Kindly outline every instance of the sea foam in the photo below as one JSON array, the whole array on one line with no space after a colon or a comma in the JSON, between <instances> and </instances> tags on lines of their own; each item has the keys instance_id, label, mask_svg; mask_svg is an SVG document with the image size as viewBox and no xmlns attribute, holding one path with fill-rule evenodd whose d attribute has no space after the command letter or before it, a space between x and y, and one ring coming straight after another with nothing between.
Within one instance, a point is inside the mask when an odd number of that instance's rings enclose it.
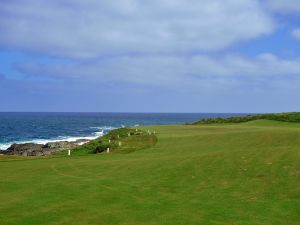
<instances>
[{"instance_id":1,"label":"sea foam","mask_svg":"<svg viewBox=\"0 0 300 225\"><path fill-rule=\"evenodd\" d=\"M98 129L98 131L94 132L89 136L73 136L75 137L69 136L60 136L55 138L45 139L35 139L20 141L10 142L4 143L0 143L0 150L6 150L13 144L36 143L34 144L45 144L49 142L58 142L63 141L74 142L78 140L94 140L94 139L102 136L107 132L111 130L115 129L115 127L103 126L105 127L91 127L89 128ZM84 141L79 143L77 144L79 145L81 145L87 142Z\"/></svg>"}]
</instances>

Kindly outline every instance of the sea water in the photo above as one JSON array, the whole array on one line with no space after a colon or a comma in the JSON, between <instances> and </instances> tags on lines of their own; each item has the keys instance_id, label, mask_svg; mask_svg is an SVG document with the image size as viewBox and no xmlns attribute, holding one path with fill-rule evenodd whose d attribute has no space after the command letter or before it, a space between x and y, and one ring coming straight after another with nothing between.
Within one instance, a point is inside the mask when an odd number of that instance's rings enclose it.
<instances>
[{"instance_id":1,"label":"sea water","mask_svg":"<svg viewBox=\"0 0 300 225\"><path fill-rule=\"evenodd\" d=\"M12 143L37 143L44 144L51 141L75 141L79 139L88 139L90 140L102 135L113 129L128 126L151 125L183 124L187 122L191 122L210 117L225 117L244 114L234 114L222 113L218 114L202 113L0 113L0 150L6 150Z\"/></svg>"}]
</instances>

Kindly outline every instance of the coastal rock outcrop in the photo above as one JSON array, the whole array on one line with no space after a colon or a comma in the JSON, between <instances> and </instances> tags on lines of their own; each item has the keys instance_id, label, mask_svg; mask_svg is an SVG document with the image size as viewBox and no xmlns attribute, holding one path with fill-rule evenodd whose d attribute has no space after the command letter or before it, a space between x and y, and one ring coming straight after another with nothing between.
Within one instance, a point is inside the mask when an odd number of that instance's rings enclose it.
<instances>
[{"instance_id":1,"label":"coastal rock outcrop","mask_svg":"<svg viewBox=\"0 0 300 225\"><path fill-rule=\"evenodd\" d=\"M44 145L40 144L28 143L24 143L26 144L12 144L5 152L5 154L13 155L26 156L33 156L40 155L39 152L41 152L42 149Z\"/></svg>"},{"instance_id":2,"label":"coastal rock outcrop","mask_svg":"<svg viewBox=\"0 0 300 225\"><path fill-rule=\"evenodd\" d=\"M60 141L58 142L50 142L44 145L43 148L45 149L49 149L62 150L69 149L73 148L77 146L78 145L72 142L64 141Z\"/></svg>"},{"instance_id":3,"label":"coastal rock outcrop","mask_svg":"<svg viewBox=\"0 0 300 225\"><path fill-rule=\"evenodd\" d=\"M55 152L71 149L77 146L77 144L71 142L63 141L59 141L57 142L50 142L44 145L42 144L29 143L21 144L14 144L10 146L7 150L0 152L3 154L11 155L26 156L42 156L49 155Z\"/></svg>"}]
</instances>

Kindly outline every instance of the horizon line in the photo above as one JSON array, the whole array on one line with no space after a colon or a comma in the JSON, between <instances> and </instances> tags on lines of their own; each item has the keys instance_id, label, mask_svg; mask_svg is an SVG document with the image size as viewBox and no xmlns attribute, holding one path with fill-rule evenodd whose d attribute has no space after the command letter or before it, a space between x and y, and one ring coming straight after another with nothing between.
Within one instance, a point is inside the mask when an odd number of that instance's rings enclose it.
<instances>
[{"instance_id":1,"label":"horizon line","mask_svg":"<svg viewBox=\"0 0 300 225\"><path fill-rule=\"evenodd\" d=\"M122 114L120 113L126 114L124 113L131 114L256 114L275 113L284 113L291 112L293 111L279 112L156 112L137 112L115 111L0 111L0 113L118 113Z\"/></svg>"}]
</instances>

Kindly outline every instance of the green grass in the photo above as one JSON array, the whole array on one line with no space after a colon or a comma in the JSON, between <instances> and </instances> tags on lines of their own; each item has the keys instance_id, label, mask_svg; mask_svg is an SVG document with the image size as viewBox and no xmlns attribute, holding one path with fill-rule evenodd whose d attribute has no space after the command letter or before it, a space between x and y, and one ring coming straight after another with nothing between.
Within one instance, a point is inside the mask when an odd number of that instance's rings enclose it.
<instances>
[{"instance_id":1,"label":"green grass","mask_svg":"<svg viewBox=\"0 0 300 225\"><path fill-rule=\"evenodd\" d=\"M0 157L0 224L32 225L41 224L80 224L157 225L187 225L191 224L212 225L300 225L300 124L274 121L260 120L231 125L227 124L194 125L143 127L138 129L146 130L156 130L158 141L154 146L155 140L130 137L126 137L128 145L124 151L129 154L120 154L116 151L112 154L83 154L70 157L61 155L57 157L13 160ZM130 150L135 143L142 145L137 151Z\"/></svg>"},{"instance_id":2,"label":"green grass","mask_svg":"<svg viewBox=\"0 0 300 225\"><path fill-rule=\"evenodd\" d=\"M215 124L234 123L239 123L252 121L261 120L269 120L287 122L295 122L300 123L300 112L290 112L288 113L279 113L261 114L257 114L242 116L237 116L225 118L224 117L214 118L210 118L202 119L202 120L191 123L192 125L203 124Z\"/></svg>"},{"instance_id":3,"label":"green grass","mask_svg":"<svg viewBox=\"0 0 300 225\"><path fill-rule=\"evenodd\" d=\"M156 144L157 140L156 136L152 133L148 133L147 131L140 130L136 128L122 128L116 129L111 131L104 136L91 141L87 143L72 150L72 156L77 156L89 154L101 153L105 153L108 147L110 149L110 153L128 153L144 149L150 147L154 146ZM63 151L56 154L57 155L65 155L67 151Z\"/></svg>"}]
</instances>

